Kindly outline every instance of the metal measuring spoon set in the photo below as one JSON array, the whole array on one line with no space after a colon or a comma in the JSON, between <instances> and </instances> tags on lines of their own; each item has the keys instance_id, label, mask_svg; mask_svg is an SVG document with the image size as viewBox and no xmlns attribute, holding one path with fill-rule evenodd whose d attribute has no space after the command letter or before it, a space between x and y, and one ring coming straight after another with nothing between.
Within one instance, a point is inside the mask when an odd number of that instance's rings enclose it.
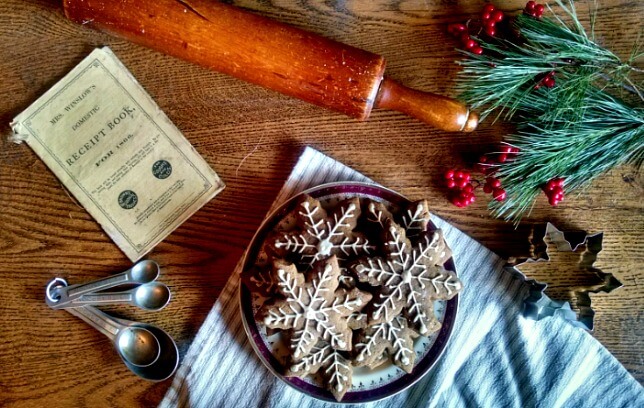
<instances>
[{"instance_id":1,"label":"metal measuring spoon set","mask_svg":"<svg viewBox=\"0 0 644 408\"><path fill-rule=\"evenodd\" d=\"M81 319L105 335L111 340L124 363L134 373L147 380L160 381L169 378L176 370L179 360L179 353L175 342L166 332L152 325L116 318L99 310L95 306L122 303L130 304L149 311L155 311L163 308L169 303L171 295L168 286L155 281L159 275L159 265L150 259L139 262L127 271L85 284L69 285L63 278L56 278L49 282L46 289L46 304L53 309L64 309L71 314ZM126 291L101 292L125 284L139 285Z\"/></svg>"}]
</instances>

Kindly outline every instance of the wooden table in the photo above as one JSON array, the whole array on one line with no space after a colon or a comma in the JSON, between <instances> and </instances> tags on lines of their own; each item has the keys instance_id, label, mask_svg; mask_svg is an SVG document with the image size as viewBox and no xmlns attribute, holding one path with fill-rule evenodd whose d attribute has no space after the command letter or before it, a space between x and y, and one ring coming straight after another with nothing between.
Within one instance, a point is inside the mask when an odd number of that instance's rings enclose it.
<instances>
[{"instance_id":1,"label":"wooden table","mask_svg":"<svg viewBox=\"0 0 644 408\"><path fill-rule=\"evenodd\" d=\"M97 46L109 45L177 126L227 183L227 188L148 254L163 267L162 281L170 285L174 296L170 305L159 313L146 313L127 306L111 309L120 315L157 324L176 338L184 354L304 146L308 144L346 163L379 182L414 199L427 198L433 211L504 257L522 255L528 251L527 237L532 224L552 221L562 229L605 231L604 246L596 266L617 276L625 286L612 294L594 296L593 303L597 312L594 336L608 348L640 382L644 380L643 345L644 292L640 285L644 274L642 181L631 167L619 168L598 179L592 186L553 209L540 197L530 217L518 228L490 216L482 199L467 209L456 208L446 200L447 191L441 180L446 168L464 166L468 156L479 154L500 139L505 129L485 123L473 134L447 134L391 111L374 111L369 121L360 122L201 68L66 21L58 0L6 0L0 4L0 232L0 293L4 303L0 310L0 406L150 406L159 402L171 382L149 383L132 376L118 359L107 339L68 313L48 309L44 302L44 287L51 278L59 275L76 284L126 269L131 264L96 223L67 193L49 170L27 146L8 143L9 122ZM453 95L457 43L446 35L445 25L475 17L485 3L481 1L442 2L438 1L276 1L234 0L235 5L386 56L389 76L418 89ZM621 56L627 56L641 28L644 2L628 0L601 0L596 31L604 43ZM504 10L514 13L523 8L524 1L503 2ZM567 276L553 275L547 280L554 285L566 281Z\"/></svg>"}]
</instances>

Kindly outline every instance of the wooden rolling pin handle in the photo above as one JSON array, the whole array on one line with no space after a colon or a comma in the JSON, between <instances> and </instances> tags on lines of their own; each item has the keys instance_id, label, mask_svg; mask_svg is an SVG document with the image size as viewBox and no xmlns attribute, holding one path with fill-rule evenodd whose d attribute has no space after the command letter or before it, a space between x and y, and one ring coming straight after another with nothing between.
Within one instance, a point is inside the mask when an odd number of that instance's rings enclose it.
<instances>
[{"instance_id":1,"label":"wooden rolling pin handle","mask_svg":"<svg viewBox=\"0 0 644 408\"><path fill-rule=\"evenodd\" d=\"M408 88L389 78L384 77L380 85L374 107L399 111L445 131L454 131L471 132L478 126L478 114L470 112L468 108L459 102L449 98Z\"/></svg>"}]
</instances>

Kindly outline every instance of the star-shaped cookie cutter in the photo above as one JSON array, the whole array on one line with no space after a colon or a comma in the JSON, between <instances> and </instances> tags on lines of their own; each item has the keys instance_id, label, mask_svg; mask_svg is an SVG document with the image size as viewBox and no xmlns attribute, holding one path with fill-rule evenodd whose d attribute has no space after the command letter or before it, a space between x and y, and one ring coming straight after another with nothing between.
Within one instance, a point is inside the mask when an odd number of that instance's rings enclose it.
<instances>
[{"instance_id":1,"label":"star-shaped cookie cutter","mask_svg":"<svg viewBox=\"0 0 644 408\"><path fill-rule=\"evenodd\" d=\"M553 224L547 223L543 235L535 230L531 240L533 257L509 260L506 270L524 280L529 288L528 296L524 302L523 314L527 319L540 320L546 317L561 317L577 327L592 331L594 327L594 317L595 313L591 306L590 294L602 292L608 293L624 285L610 273L606 273L593 266L598 254L602 249L603 233L598 233L591 235L584 233L565 233L556 228ZM546 239L556 246L558 251L565 252L576 252L581 246L585 246L585 250L580 255L579 267L591 274L595 274L603 283L579 288L574 292L577 298L578 315L572 308L569 302L551 299L545 292L548 284L527 278L520 270L520 266L527 263L546 262L550 261Z\"/></svg>"}]
</instances>

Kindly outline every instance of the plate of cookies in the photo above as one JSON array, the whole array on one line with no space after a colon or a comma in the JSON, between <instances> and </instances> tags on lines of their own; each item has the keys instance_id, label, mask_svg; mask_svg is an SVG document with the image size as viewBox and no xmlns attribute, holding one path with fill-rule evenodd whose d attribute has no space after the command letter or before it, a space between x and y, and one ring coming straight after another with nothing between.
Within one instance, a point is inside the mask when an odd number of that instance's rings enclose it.
<instances>
[{"instance_id":1,"label":"plate of cookies","mask_svg":"<svg viewBox=\"0 0 644 408\"><path fill-rule=\"evenodd\" d=\"M239 296L243 324L255 352L270 371L295 389L320 400L343 403L358 403L374 401L389 397L411 386L426 374L437 361L445 348L455 322L461 283L456 272L452 254L440 230L432 224L426 200L412 202L394 191L372 184L344 182L323 185L306 191L290 199L267 218L254 237L245 256Z\"/></svg>"}]
</instances>

